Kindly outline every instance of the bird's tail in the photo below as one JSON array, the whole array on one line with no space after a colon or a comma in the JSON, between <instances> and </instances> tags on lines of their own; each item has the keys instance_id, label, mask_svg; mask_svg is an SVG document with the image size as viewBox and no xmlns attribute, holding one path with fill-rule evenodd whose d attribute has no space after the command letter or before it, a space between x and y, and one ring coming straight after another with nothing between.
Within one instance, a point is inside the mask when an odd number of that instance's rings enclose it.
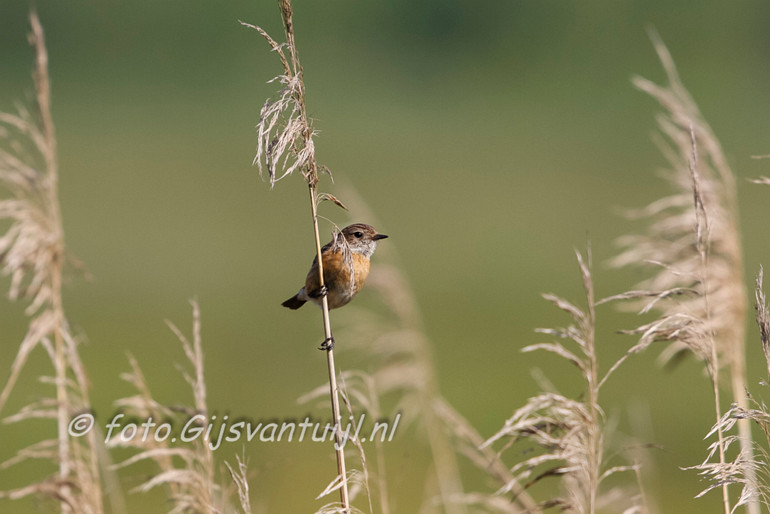
<instances>
[{"instance_id":1,"label":"bird's tail","mask_svg":"<svg viewBox=\"0 0 770 514\"><path fill-rule=\"evenodd\" d=\"M298 295L294 295L294 296L283 302L282 305L283 306L293 310L299 309L301 307L306 303L306 300L299 299Z\"/></svg>"}]
</instances>

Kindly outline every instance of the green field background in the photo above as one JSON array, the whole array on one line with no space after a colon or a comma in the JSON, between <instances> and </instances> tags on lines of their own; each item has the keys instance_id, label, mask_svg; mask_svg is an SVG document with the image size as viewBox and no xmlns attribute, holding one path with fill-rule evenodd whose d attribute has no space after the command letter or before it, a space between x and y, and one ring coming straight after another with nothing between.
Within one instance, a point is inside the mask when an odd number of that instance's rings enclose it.
<instances>
[{"instance_id":1,"label":"green field background","mask_svg":"<svg viewBox=\"0 0 770 514\"><path fill-rule=\"evenodd\" d=\"M647 31L656 29L671 51L683 79L720 141L737 175L748 285L760 264L770 265L770 191L744 179L770 173L770 163L750 156L770 153L770 30L770 4L758 1L520 1L474 2L469 0L295 1L295 22L319 160L334 172L335 184L324 178L320 187L346 201L352 187L376 216L378 230L390 235L372 261L395 262L411 282L430 341L441 394L486 437L538 390L532 370L542 370L567 396L579 397L583 389L574 369L548 353L520 353L522 347L542 340L533 329L567 322L539 294L550 291L580 302L581 284L573 252L591 240L598 297L629 290L643 275L608 268L617 236L641 228L617 215L623 208L641 206L669 192L655 172L665 163L651 139L658 105L631 85L633 75L665 80ZM92 385L92 405L102 427L115 410L114 400L134 393L118 376L129 369L126 353L136 356L160 402L191 403L189 389L175 366L184 363L183 351L163 320L191 331L190 297L200 302L209 404L217 413L263 420L284 420L327 411L296 403L298 397L326 380L325 356L315 349L322 337L320 313L311 307L292 313L279 304L298 289L314 252L307 196L302 177L289 177L271 189L252 166L260 107L277 86L266 82L281 71L278 61L258 34L237 24L239 19L262 26L277 39L282 38L278 7L274 1L192 1L38 0L37 7L47 38L59 150L61 203L68 251L84 263L88 276L70 268L63 297L69 320L84 342L80 348ZM656 348L630 360L604 389L603 407L620 434L661 446L650 453L646 490L661 512L716 512L718 495L692 499L704 486L693 472L679 469L702 462L714 413L709 383L695 359L668 373L655 366ZM314 498L334 476L331 448L313 443L255 443L223 445L215 454L221 462L245 451L252 471L252 498L257 512L284 513L312 512L323 504ZM33 54L26 42L28 2L0 0L0 109L31 99ZM430 454L416 427L405 427L389 448L389 477L394 513L418 512L423 485L409 473L425 467ZM607 366L635 341L616 332L639 323L635 316L599 309L599 358ZM25 330L24 305L1 300L0 381L4 381ZM38 420L0 426L0 461L53 433L53 422ZM32 357L3 415L9 415L48 391L37 379L53 372L40 349ZM0 489L19 487L54 470L46 464L24 464L0 472ZM125 494L128 512L164 512L170 509L161 491ZM758 395L764 367L755 327L748 321L749 386ZM379 304L373 291L364 289L350 309L333 312L333 323L345 326ZM151 466L134 466L119 472L126 492L152 474ZM0 501L2 512L48 512L51 503ZM322 214L339 224L368 220L324 204ZM489 490L490 485L463 462L467 490ZM347 370L362 363L338 341L337 367ZM332 225L322 222L324 240Z\"/></svg>"}]
</instances>

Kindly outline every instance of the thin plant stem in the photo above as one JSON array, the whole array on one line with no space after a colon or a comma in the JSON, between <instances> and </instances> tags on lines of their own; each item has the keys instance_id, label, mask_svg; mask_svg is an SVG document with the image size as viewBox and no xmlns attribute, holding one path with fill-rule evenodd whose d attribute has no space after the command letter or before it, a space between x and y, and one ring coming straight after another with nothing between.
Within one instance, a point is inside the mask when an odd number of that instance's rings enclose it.
<instances>
[{"instance_id":1,"label":"thin plant stem","mask_svg":"<svg viewBox=\"0 0 770 514\"><path fill-rule=\"evenodd\" d=\"M585 320L586 346L589 368L587 373L589 394L588 410L590 418L588 430L589 444L589 500L588 511L593 514L596 508L597 496L602 455L603 450L601 436L599 429L599 387L597 355L595 349L596 318L594 286L591 277L592 260L590 246L587 251L588 264L586 265L578 252L577 256L581 268L587 300L587 319Z\"/></svg>"},{"instance_id":2,"label":"thin plant stem","mask_svg":"<svg viewBox=\"0 0 770 514\"><path fill-rule=\"evenodd\" d=\"M69 414L67 408L70 403L67 388L67 359L64 339L62 333L65 322L61 294L62 272L62 231L60 206L58 196L58 173L55 128L51 114L51 106L50 83L48 79L48 58L43 30L36 12L32 11L30 15L30 22L36 54L36 89L41 118L42 132L45 150L43 154L49 184L47 189L48 195L46 206L48 210L53 229L56 233L56 256L53 260L50 272L52 293L52 308L54 317L55 373L56 377L57 417L59 477L63 484L67 482L72 471L71 466L70 445L67 431ZM61 502L62 513L72 512L70 506L65 502ZM69 487L64 487L63 492L65 496L69 494Z\"/></svg>"},{"instance_id":3,"label":"thin plant stem","mask_svg":"<svg viewBox=\"0 0 770 514\"><path fill-rule=\"evenodd\" d=\"M350 505L343 442L340 425L341 421L339 402L339 393L337 383L333 348L326 349L329 381L330 398L332 409L336 455L338 474L341 480L340 495L340 500L343 508L346 512L350 512ZM309 189L313 221L319 276L319 283L321 288L325 288L323 273L323 263L318 220L316 183L312 181L309 184ZM321 302L323 318L325 342L333 341L327 295L322 295Z\"/></svg>"},{"instance_id":4,"label":"thin plant stem","mask_svg":"<svg viewBox=\"0 0 770 514\"><path fill-rule=\"evenodd\" d=\"M721 418L720 399L719 387L716 375L712 375L712 381L714 393L715 405L715 413L717 421L717 430L719 449L720 464L724 466L726 462L725 453L724 449L725 445L724 437L721 424L718 422ZM730 514L731 512L728 487L728 483L723 483L721 486L724 510L725 514ZM717 359L717 353L715 348L712 352L712 358Z\"/></svg>"},{"instance_id":5,"label":"thin plant stem","mask_svg":"<svg viewBox=\"0 0 770 514\"><path fill-rule=\"evenodd\" d=\"M696 247L700 260L700 273L702 278L705 313L707 321L711 319L710 294L708 275L709 259L711 241L709 221L702 197L698 164L697 141L693 124L690 123L691 154L689 164L692 182L696 220ZM713 387L719 451L720 464L725 467L725 441L720 420L722 416L719 386L719 354L716 341L713 333L710 329L708 334L710 350L710 376ZM726 481L721 486L725 514L731 514L729 495L728 485Z\"/></svg>"},{"instance_id":6,"label":"thin plant stem","mask_svg":"<svg viewBox=\"0 0 770 514\"><path fill-rule=\"evenodd\" d=\"M712 336L710 337L711 357L711 364L710 376L712 383L714 395L715 416L716 420L720 465L726 466L725 447L725 441L722 426L720 420L722 416L719 383L719 357L716 342ZM731 514L728 483L724 482L721 486L724 510L725 514ZM708 260L707 250L701 250L701 264L705 273ZM704 280L704 296L706 304L707 317L710 313L708 305L708 283Z\"/></svg>"}]
</instances>

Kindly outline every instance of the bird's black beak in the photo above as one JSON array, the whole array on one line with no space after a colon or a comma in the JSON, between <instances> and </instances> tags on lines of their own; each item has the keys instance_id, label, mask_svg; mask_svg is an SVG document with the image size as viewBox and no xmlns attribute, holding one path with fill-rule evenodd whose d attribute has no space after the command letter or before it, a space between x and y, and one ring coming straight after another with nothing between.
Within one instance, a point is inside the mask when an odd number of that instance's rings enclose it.
<instances>
[{"instance_id":1,"label":"bird's black beak","mask_svg":"<svg viewBox=\"0 0 770 514\"><path fill-rule=\"evenodd\" d=\"M388 236L383 234L375 234L372 239L376 241L382 239L388 238Z\"/></svg>"}]
</instances>

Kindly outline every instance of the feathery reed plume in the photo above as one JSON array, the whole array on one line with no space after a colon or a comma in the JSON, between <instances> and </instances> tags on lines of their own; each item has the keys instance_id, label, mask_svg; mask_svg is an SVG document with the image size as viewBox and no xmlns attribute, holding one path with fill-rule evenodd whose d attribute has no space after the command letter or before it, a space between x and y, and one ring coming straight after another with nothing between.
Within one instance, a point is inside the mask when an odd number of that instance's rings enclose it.
<instances>
[{"instance_id":1,"label":"feathery reed plume","mask_svg":"<svg viewBox=\"0 0 770 514\"><path fill-rule=\"evenodd\" d=\"M748 452L742 449L731 462L714 462L718 441L710 445L708 455L701 464L687 468L696 471L712 483L697 496L702 496L708 492L725 484L741 484L741 493L732 510L755 503L760 503L770 510L770 457L766 449L757 444L754 448L755 452ZM770 411L766 404L748 395L753 408L744 408L734 403L731 407L718 421L705 438L712 437L719 431L727 435L741 420L752 421L758 425L764 434L766 446L770 447ZM756 319L759 329L760 341L765 358L770 380L770 317L763 288L763 269L761 266L755 281L755 299ZM724 438L725 449L739 441L739 436L731 435ZM764 380L760 383L765 386L770 385L768 381Z\"/></svg>"},{"instance_id":2,"label":"feathery reed plume","mask_svg":"<svg viewBox=\"0 0 770 514\"><path fill-rule=\"evenodd\" d=\"M761 427L767 439L770 426L770 416L766 405L751 398L755 408L744 409L735 404L721 417L706 436L706 440L717 434L723 435L709 446L707 456L701 464L683 469L698 471L699 475L711 483L695 497L699 498L714 489L735 484L742 486L739 498L729 511L734 512L740 507L761 504L770 509L770 474L768 464L770 460L765 449L756 444L750 453L742 447L731 461L715 460L719 451L727 453L731 446L740 444L740 435L726 435L741 421L754 421Z\"/></svg>"},{"instance_id":3,"label":"feathery reed plume","mask_svg":"<svg viewBox=\"0 0 770 514\"><path fill-rule=\"evenodd\" d=\"M166 487L173 513L188 513L231 512L232 507L226 490L217 484L212 443L207 436L194 438L187 447L172 446L167 433L163 438L159 432L150 436L125 436L122 430L109 438L109 447L124 447L137 449L138 453L117 464L118 469L143 461L153 461L160 471L132 490L132 492L146 492L158 487ZM186 357L192 367L191 373L180 366L180 372L192 390L193 407L165 406L155 400L136 359L129 355L131 372L122 374L123 379L135 387L137 395L117 400L116 405L127 418L149 420L160 426L163 420L174 426L189 426L203 434L208 424L214 420L210 416L206 398L207 394L204 373L200 310L196 301L191 301L193 313L193 333L191 342L173 323L167 321L168 326L180 342ZM244 513L249 514L250 509L245 461L237 457L238 471L226 464L238 494L239 502ZM176 465L181 459L182 465Z\"/></svg>"},{"instance_id":4,"label":"feathery reed plume","mask_svg":"<svg viewBox=\"0 0 770 514\"><path fill-rule=\"evenodd\" d=\"M752 452L741 449L731 463L713 462L717 448L718 441L711 445L706 459L699 465L686 468L696 470L700 475L708 479L711 483L698 497L724 484L738 484L742 486L740 496L731 510L735 511L738 507L761 503L766 509L770 509L770 457L766 449L757 444ZM765 437L765 442L770 448L770 411L766 404L748 395L753 408L745 408L735 403L717 422L705 438L712 437L720 431L725 434L732 430L737 423L752 421L760 427ZM755 299L756 319L759 329L760 341L765 358L770 380L770 317L763 288L763 269L761 266L755 281ZM725 449L739 441L739 436L725 436L724 443ZM770 382L763 380L761 384L768 387Z\"/></svg>"},{"instance_id":5,"label":"feathery reed plume","mask_svg":"<svg viewBox=\"0 0 770 514\"><path fill-rule=\"evenodd\" d=\"M93 429L83 438L69 438L68 425L79 415L87 416L90 409L88 382L77 348L78 342L70 330L62 304L62 269L65 259L65 249L58 195L58 168L55 129L51 113L51 96L44 33L37 14L33 11L30 15L31 32L29 38L36 55L34 79L36 103L33 114L19 106L17 114L0 113L0 183L12 196L0 201L0 218L11 223L0 239L0 266L4 274L11 276L9 295L11 300L26 299L30 301L25 312L31 319L29 328L11 367L10 375L0 395L0 410L4 407L32 351L39 346L45 350L54 367L54 378L44 377L42 381L55 387L55 398L47 398L26 407L5 422L37 418L53 418L57 424L57 439L43 441L18 452L17 457L6 462L2 467L30 458L50 459L58 465L58 473L41 482L13 491L1 493L2 497L19 498L38 493L54 498L59 502L62 512L103 513L98 450L100 443Z\"/></svg>"},{"instance_id":6,"label":"feathery reed plume","mask_svg":"<svg viewBox=\"0 0 770 514\"><path fill-rule=\"evenodd\" d=\"M500 441L505 441L500 454L523 441L530 441L537 448L531 456L513 466L511 472L515 479L502 487L496 494L500 496L510 494L519 483L528 487L547 477L560 477L565 494L542 502L541 508L553 507L583 513L593 513L613 500L611 492L602 492L600 488L604 480L617 473L636 470L634 465L608 466L604 455L606 443L607 427L599 400L600 390L618 366L614 365L601 377L595 340L596 320L594 290L589 249L587 262L580 252L576 252L586 297L586 307L582 308L560 297L549 294L543 297L573 318L571 324L565 328L538 329L537 332L555 337L560 341L535 344L525 347L523 351L545 350L565 359L577 367L585 382L586 391L583 400L574 400L556 392L544 392L533 397L507 420L502 428L483 443L482 448L489 447ZM567 342L573 343L575 349L568 347Z\"/></svg>"},{"instance_id":7,"label":"feathery reed plume","mask_svg":"<svg viewBox=\"0 0 770 514\"><path fill-rule=\"evenodd\" d=\"M622 237L618 242L623 250L612 262L618 266L636 265L657 270L656 274L641 284L638 296L651 298L644 306L644 312L655 309L674 318L666 326L686 324L693 318L703 320L702 330L714 334L720 358L736 368L738 376L743 376L743 321L746 311L745 288L742 282L742 256L740 248L735 181L718 142L679 79L670 56L661 42L655 39L656 48L669 78L669 86L659 86L645 79L635 78L635 85L659 101L668 112L657 117L660 129L669 141L657 140L670 166L663 177L673 185L675 192L631 214L635 217L651 219L648 233ZM667 339L672 343L665 355L669 359L678 352L688 350L701 355L710 353L710 348L703 348L701 337L696 336L693 340Z\"/></svg>"},{"instance_id":8,"label":"feathery reed plume","mask_svg":"<svg viewBox=\"0 0 770 514\"><path fill-rule=\"evenodd\" d=\"M699 465L687 469L697 470L700 475L708 479L711 483L698 497L724 484L737 484L742 486L740 496L731 511L735 511L738 507L761 504L770 510L770 457L766 449L757 444L751 453L743 447L731 462L713 462L719 440L711 445L706 459ZM747 395L754 408L745 408L735 403L717 422L705 438L712 437L720 431L725 434L732 430L737 423L752 421L760 427L765 437L765 442L770 448L770 411L765 403ZM763 289L763 270L761 266L755 282L756 319L759 329L760 340L770 377L770 318ZM739 436L731 435L724 438L725 451L730 445L740 441ZM770 384L764 380L760 383L766 387Z\"/></svg>"},{"instance_id":9,"label":"feathery reed plume","mask_svg":"<svg viewBox=\"0 0 770 514\"><path fill-rule=\"evenodd\" d=\"M247 461L239 456L236 456L237 468L237 472L227 461L225 464L230 474L232 480L235 484L237 489L239 501L243 514L252 514L249 492L248 474Z\"/></svg>"},{"instance_id":10,"label":"feathery reed plume","mask_svg":"<svg viewBox=\"0 0 770 514\"><path fill-rule=\"evenodd\" d=\"M721 416L719 378L724 365L728 369L734 402L742 408L747 408L745 377L744 321L746 312L746 292L743 282L743 262L738 221L735 179L718 141L680 80L670 54L657 36L652 34L654 45L668 77L668 85L660 86L642 78L634 78L634 84L657 100L666 111L657 118L659 128L668 141L657 141L671 168L663 176L673 185L674 193L649 205L635 214L651 220L647 234L627 236L618 240L623 250L613 261L618 266L634 265L655 269L654 275L640 285L639 289L617 297L642 299L642 312L656 310L661 317L630 332L640 335L640 341L630 352L640 351L656 340L670 342L662 357L668 361L682 352L691 351L704 362L712 381L717 421ZM741 452L750 456L752 449L750 425L743 421L739 425ZM727 485L722 486L725 513L730 511ZM758 514L758 506L751 502L748 512ZM717 422L719 445L723 444L720 426ZM719 447L720 460L724 463L724 448Z\"/></svg>"},{"instance_id":11,"label":"feathery reed plume","mask_svg":"<svg viewBox=\"0 0 770 514\"><path fill-rule=\"evenodd\" d=\"M301 172L308 186L313 224L320 291L325 290L321 244L318 220L318 207L321 202L329 200L343 208L343 204L332 195L318 192L319 172L331 174L325 166L318 166L313 138L316 134L307 113L303 72L298 56L295 40L291 0L279 0L286 41L280 45L261 28L244 22L240 23L259 32L266 40L281 61L283 73L272 80L278 81L284 86L275 100L268 99L262 107L260 121L257 126L258 138L257 149L254 161L262 172L267 167L271 188L279 180L297 171ZM350 510L348 483L342 439L339 398L333 348L334 339L332 334L327 295L322 293L321 302L324 330L324 348L326 352L332 415L336 423L335 446L341 510L345 512Z\"/></svg>"}]
</instances>

